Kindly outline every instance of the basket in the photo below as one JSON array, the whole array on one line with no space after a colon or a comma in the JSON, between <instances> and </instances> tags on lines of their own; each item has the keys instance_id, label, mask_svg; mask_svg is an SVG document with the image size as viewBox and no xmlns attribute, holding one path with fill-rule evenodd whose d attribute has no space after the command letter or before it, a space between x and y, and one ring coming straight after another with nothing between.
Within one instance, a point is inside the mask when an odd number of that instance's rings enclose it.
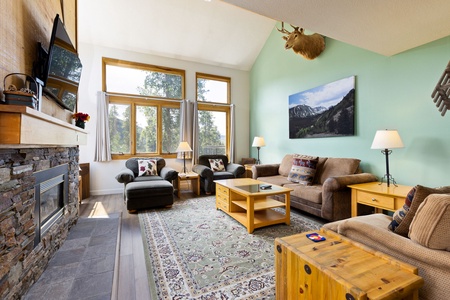
<instances>
[{"instance_id":1,"label":"basket","mask_svg":"<svg viewBox=\"0 0 450 300\"><path fill-rule=\"evenodd\" d=\"M18 105L27 106L37 110L38 106L38 101L36 96L37 92L38 85L34 78L28 75L21 73L11 73L6 75L4 79L4 88L3 92L5 96L5 102L2 104ZM25 76L24 85L20 90L13 90L15 89L10 90L10 85L7 91L6 83L8 78L13 76Z\"/></svg>"}]
</instances>

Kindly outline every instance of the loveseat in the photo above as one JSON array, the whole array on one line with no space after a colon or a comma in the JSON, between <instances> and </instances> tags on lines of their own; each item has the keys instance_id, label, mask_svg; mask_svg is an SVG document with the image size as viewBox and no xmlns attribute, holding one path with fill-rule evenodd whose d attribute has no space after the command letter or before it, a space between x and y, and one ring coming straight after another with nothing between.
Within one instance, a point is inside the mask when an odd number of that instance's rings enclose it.
<instances>
[{"instance_id":1,"label":"loveseat","mask_svg":"<svg viewBox=\"0 0 450 300\"><path fill-rule=\"evenodd\" d=\"M270 164L254 165L252 168L252 177L264 182L293 189L290 195L290 206L304 211L327 220L332 221L348 218L351 216L351 192L347 185L354 184L377 181L377 177L369 173L362 173L359 167L360 163L360 159L348 158L316 157L306 156L295 154L287 154L279 164ZM309 174L310 181L308 184L296 182L288 176L292 173L294 159L298 160L299 157L310 162L310 166L314 174Z\"/></svg>"},{"instance_id":2,"label":"loveseat","mask_svg":"<svg viewBox=\"0 0 450 300\"><path fill-rule=\"evenodd\" d=\"M450 193L450 186L443 189L432 189L419 186L409 209L398 227L392 228L393 217L382 214L374 214L356 217L325 224L324 228L331 230L369 247L376 251L384 253L418 268L418 275L424 279L424 285L419 291L419 299L424 300L438 300L449 299L450 285L450 236L448 232L450 225L450 194L435 194L446 192Z\"/></svg>"},{"instance_id":3,"label":"loveseat","mask_svg":"<svg viewBox=\"0 0 450 300\"><path fill-rule=\"evenodd\" d=\"M198 160L198 164L193 165L192 171L198 174L200 178L200 182L201 190L208 194L215 194L215 187L214 180L226 179L230 179L243 177L245 173L245 169L242 165L234 163L229 163L227 155L201 155ZM213 169L210 160L219 161L220 169L215 167L213 171Z\"/></svg>"}]
</instances>

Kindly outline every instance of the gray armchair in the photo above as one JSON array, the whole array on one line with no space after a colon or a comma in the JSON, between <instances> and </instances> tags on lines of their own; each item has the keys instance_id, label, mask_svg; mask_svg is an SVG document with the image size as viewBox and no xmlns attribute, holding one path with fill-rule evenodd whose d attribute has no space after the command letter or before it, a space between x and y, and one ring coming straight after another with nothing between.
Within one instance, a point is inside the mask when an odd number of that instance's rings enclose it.
<instances>
[{"instance_id":1,"label":"gray armchair","mask_svg":"<svg viewBox=\"0 0 450 300\"><path fill-rule=\"evenodd\" d=\"M239 178L244 176L245 169L242 165L228 162L228 157L224 155L203 155L199 157L198 164L194 165L192 171L199 174L200 180L201 189L207 194L211 194L215 193L215 187L214 180L226 179ZM215 172L210 168L210 164L209 159L221 159L223 162L225 167L225 171L221 171Z\"/></svg>"},{"instance_id":2,"label":"gray armchair","mask_svg":"<svg viewBox=\"0 0 450 300\"><path fill-rule=\"evenodd\" d=\"M172 184L172 180L176 180L179 173L172 168L167 166L166 165L164 158L156 157L146 158L131 158L126 161L125 166L116 176L116 180L120 183L124 183L125 185L131 182L133 182L163 180L169 181ZM157 175L151 176L138 176L139 173L138 168L138 160L142 160L144 159L153 159L157 161Z\"/></svg>"},{"instance_id":3,"label":"gray armchair","mask_svg":"<svg viewBox=\"0 0 450 300\"><path fill-rule=\"evenodd\" d=\"M164 159L159 157L153 158L130 158L125 163L125 167L115 177L118 182L124 184L124 200L126 201L128 210L134 210L147 209L160 206L172 205L173 201L173 188L172 181L177 179L179 173L170 167L167 167ZM152 159L156 160L157 175L139 176L138 163L139 159Z\"/></svg>"}]
</instances>

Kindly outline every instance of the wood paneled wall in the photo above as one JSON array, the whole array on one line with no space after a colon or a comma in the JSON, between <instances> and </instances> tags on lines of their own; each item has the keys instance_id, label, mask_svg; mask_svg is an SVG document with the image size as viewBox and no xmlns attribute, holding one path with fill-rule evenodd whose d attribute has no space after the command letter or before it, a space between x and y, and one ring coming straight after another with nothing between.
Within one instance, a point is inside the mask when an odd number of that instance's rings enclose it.
<instances>
[{"instance_id":1,"label":"wood paneled wall","mask_svg":"<svg viewBox=\"0 0 450 300\"><path fill-rule=\"evenodd\" d=\"M1 79L0 93L2 94L4 86L3 82L6 75L10 73L23 73L31 75L33 64L37 57L37 48L38 42L42 43L44 48L48 49L54 17L59 14L64 23L72 41L77 45L77 0L0 0L0 81ZM43 112L61 119L67 119L67 112L62 111L59 107L55 108L56 104L52 100L44 99L43 108Z\"/></svg>"}]
</instances>

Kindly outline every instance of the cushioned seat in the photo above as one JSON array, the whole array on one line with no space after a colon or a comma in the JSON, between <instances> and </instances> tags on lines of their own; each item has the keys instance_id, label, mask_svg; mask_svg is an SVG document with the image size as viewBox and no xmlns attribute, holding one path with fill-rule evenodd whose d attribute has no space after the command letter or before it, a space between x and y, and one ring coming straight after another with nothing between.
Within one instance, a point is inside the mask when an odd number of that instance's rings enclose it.
<instances>
[{"instance_id":1,"label":"cushioned seat","mask_svg":"<svg viewBox=\"0 0 450 300\"><path fill-rule=\"evenodd\" d=\"M171 205L173 204L173 187L171 183L167 181L163 180L153 180L149 181L132 182L127 184L125 189L125 193L127 201L126 205L128 210L135 210L148 209L156 207L161 207Z\"/></svg>"},{"instance_id":2,"label":"cushioned seat","mask_svg":"<svg viewBox=\"0 0 450 300\"><path fill-rule=\"evenodd\" d=\"M177 180L179 174L173 168L166 166L164 158L155 157L151 158L131 158L126 161L125 166L115 177L118 182L124 184L124 200L126 201L128 210L136 210L167 206L173 204L173 195L174 189L172 184L173 180Z\"/></svg>"}]
</instances>

